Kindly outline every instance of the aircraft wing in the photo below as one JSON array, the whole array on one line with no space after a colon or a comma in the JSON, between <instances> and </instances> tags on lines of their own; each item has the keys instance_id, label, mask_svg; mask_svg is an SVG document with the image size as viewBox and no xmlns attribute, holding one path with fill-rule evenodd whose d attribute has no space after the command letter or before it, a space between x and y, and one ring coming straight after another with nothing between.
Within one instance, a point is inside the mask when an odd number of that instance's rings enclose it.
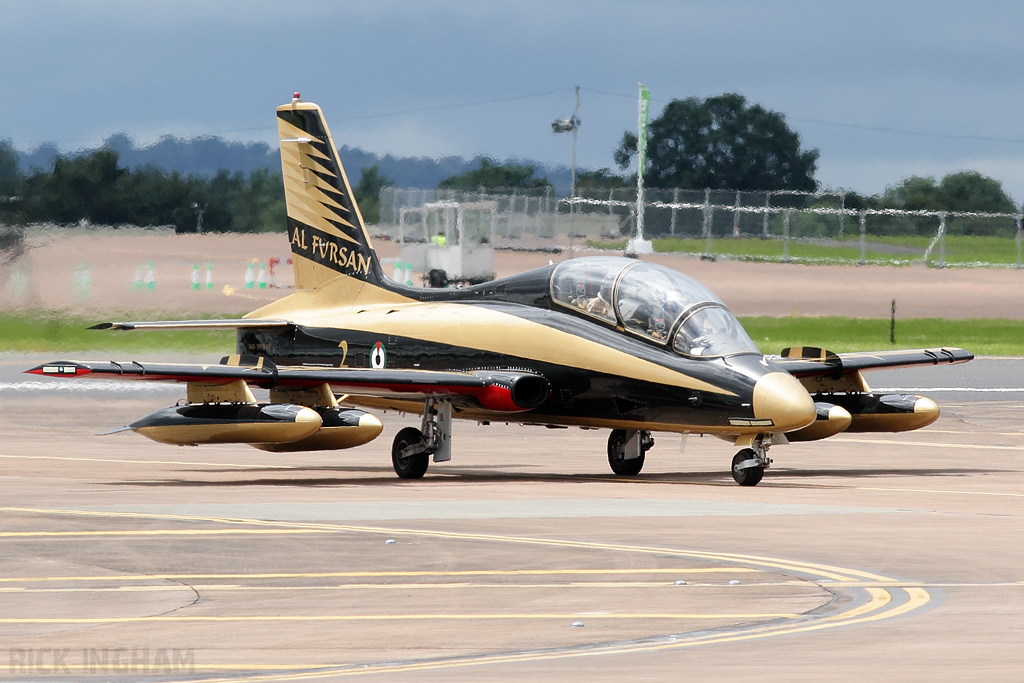
<instances>
[{"instance_id":1,"label":"aircraft wing","mask_svg":"<svg viewBox=\"0 0 1024 683\"><path fill-rule=\"evenodd\" d=\"M277 366L264 358L228 356L218 364L153 363L101 361L59 361L42 364L25 372L32 374L61 378L180 382L207 385L224 385L240 380L251 386L266 389L311 389L327 383L333 392L366 396L415 398L444 397L458 405L471 405L498 412L520 412L537 407L547 399L550 384L541 375L519 371L485 370L471 372L305 366Z\"/></svg>"},{"instance_id":2,"label":"aircraft wing","mask_svg":"<svg viewBox=\"0 0 1024 683\"><path fill-rule=\"evenodd\" d=\"M972 360L974 356L971 352L958 348L948 348L847 353L837 354L822 349L811 347L795 347L785 349L780 356L768 356L772 363L796 377L832 376L837 377L857 371L891 369L922 365L945 365L961 363Z\"/></svg>"}]
</instances>

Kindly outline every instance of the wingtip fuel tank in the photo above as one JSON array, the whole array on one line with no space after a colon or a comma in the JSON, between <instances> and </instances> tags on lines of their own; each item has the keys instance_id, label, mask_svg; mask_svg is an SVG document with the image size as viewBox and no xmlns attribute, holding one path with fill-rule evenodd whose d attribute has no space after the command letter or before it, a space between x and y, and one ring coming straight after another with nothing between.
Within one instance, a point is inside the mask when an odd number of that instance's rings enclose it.
<instances>
[{"instance_id":1,"label":"wingtip fuel tank","mask_svg":"<svg viewBox=\"0 0 1024 683\"><path fill-rule=\"evenodd\" d=\"M280 403L263 405L245 404L195 404L166 408L155 412L129 425L130 429L152 440L170 445L193 446L205 444L244 443L262 450L284 452L345 449L368 443L381 433L383 426L378 418L361 410L337 408L316 408Z\"/></svg>"},{"instance_id":2,"label":"wingtip fuel tank","mask_svg":"<svg viewBox=\"0 0 1024 683\"><path fill-rule=\"evenodd\" d=\"M250 443L253 447L270 452L291 452L347 449L368 443L376 438L382 431L383 425L380 419L369 413L355 409L333 408L314 408L322 420L322 426L307 437L295 441L268 443Z\"/></svg>"},{"instance_id":3,"label":"wingtip fuel tank","mask_svg":"<svg viewBox=\"0 0 1024 683\"><path fill-rule=\"evenodd\" d=\"M129 425L132 430L154 441L174 445L192 445L222 443L278 443L296 441L310 436L322 427L322 419L316 411L302 406L283 404L253 405L249 404L192 404L183 406L175 406L157 411Z\"/></svg>"}]
</instances>

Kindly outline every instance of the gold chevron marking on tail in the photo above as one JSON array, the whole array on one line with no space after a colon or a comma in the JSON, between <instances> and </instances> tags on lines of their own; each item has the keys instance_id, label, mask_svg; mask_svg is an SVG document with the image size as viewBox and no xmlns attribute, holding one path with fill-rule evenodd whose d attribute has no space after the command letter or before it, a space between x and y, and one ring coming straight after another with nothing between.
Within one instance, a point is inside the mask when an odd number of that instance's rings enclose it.
<instances>
[{"instance_id":1,"label":"gold chevron marking on tail","mask_svg":"<svg viewBox=\"0 0 1024 683\"><path fill-rule=\"evenodd\" d=\"M347 234L340 228L332 224L329 219L324 217L312 207L296 206L287 214L292 218L304 224L321 232L347 241L357 245L359 244L359 240Z\"/></svg>"},{"instance_id":2,"label":"gold chevron marking on tail","mask_svg":"<svg viewBox=\"0 0 1024 683\"><path fill-rule=\"evenodd\" d=\"M345 233L336 224L358 231L357 227L341 216L339 212L348 213L347 209L325 193L321 188L337 191L317 175L303 170L302 160L310 157L293 149L302 143L294 144L283 143L281 149L282 163L288 215L297 221L336 238L341 239L354 245L360 245L358 238ZM292 240L297 246L306 245L323 239L316 236L301 236L293 233ZM301 144L311 149L312 145ZM308 184L306 178L312 180Z\"/></svg>"},{"instance_id":3,"label":"gold chevron marking on tail","mask_svg":"<svg viewBox=\"0 0 1024 683\"><path fill-rule=\"evenodd\" d=\"M330 230L323 221L313 222L318 218L330 221L336 221L355 230L359 229L332 209L336 209L342 212L349 213L347 209L323 191L338 192L316 174L308 173L309 167L302 165L302 155L287 149L289 145L283 144L281 151L284 181L288 207L290 215L295 210L303 210L303 215L295 215L294 218L328 231Z\"/></svg>"},{"instance_id":4,"label":"gold chevron marking on tail","mask_svg":"<svg viewBox=\"0 0 1024 683\"><path fill-rule=\"evenodd\" d=\"M341 218L328 208L307 197L289 197L288 215L299 222L333 236L346 240L355 244L359 244L357 237L350 236L334 223L356 230L356 226ZM286 192L288 192L287 186L290 183L286 182Z\"/></svg>"},{"instance_id":5,"label":"gold chevron marking on tail","mask_svg":"<svg viewBox=\"0 0 1024 683\"><path fill-rule=\"evenodd\" d=\"M356 227L336 212L329 209L335 209L347 212L347 210L317 188L313 187L308 190L308 196L296 197L297 206L316 213L325 219L337 221L351 228L356 229Z\"/></svg>"},{"instance_id":6,"label":"gold chevron marking on tail","mask_svg":"<svg viewBox=\"0 0 1024 683\"><path fill-rule=\"evenodd\" d=\"M305 171L312 170L332 178L336 176L311 153L317 151L311 142L298 140L294 142L282 141L283 153L287 154L297 160L297 164L304 173L304 177L309 182L320 180ZM321 180L321 187L332 187L327 183ZM319 154L319 158L323 158L323 154Z\"/></svg>"},{"instance_id":7,"label":"gold chevron marking on tail","mask_svg":"<svg viewBox=\"0 0 1024 683\"><path fill-rule=\"evenodd\" d=\"M300 129L288 122L278 118L278 125L280 141L304 145L307 154L329 161L330 157L315 147L313 138L311 138L307 132ZM334 174L325 170L329 175L334 176Z\"/></svg>"}]
</instances>

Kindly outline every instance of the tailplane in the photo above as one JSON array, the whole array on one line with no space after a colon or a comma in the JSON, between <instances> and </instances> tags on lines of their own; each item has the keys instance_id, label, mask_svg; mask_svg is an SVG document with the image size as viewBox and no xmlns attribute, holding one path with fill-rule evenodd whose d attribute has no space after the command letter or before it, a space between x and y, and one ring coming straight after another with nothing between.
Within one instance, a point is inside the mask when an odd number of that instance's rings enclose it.
<instances>
[{"instance_id":1,"label":"tailplane","mask_svg":"<svg viewBox=\"0 0 1024 683\"><path fill-rule=\"evenodd\" d=\"M292 252L296 285L299 289L313 289L339 277L351 278L378 285L384 284L384 276L322 112L318 105L301 101L297 92L292 102L278 107L277 114L287 214L288 233Z\"/></svg>"}]
</instances>

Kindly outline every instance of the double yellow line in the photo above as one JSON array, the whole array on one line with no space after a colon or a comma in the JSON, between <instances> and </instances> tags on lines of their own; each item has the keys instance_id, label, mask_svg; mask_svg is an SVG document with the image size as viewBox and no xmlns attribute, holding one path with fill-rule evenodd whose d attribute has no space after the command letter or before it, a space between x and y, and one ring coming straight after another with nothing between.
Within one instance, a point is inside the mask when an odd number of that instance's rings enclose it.
<instances>
[{"instance_id":1,"label":"double yellow line","mask_svg":"<svg viewBox=\"0 0 1024 683\"><path fill-rule=\"evenodd\" d=\"M208 531L230 532L232 527L258 527L265 531L286 530L303 533L347 532L453 540L503 543L570 549L610 551L674 557L738 565L738 569L770 570L800 575L829 589L864 590L866 600L851 602L849 608L829 616L778 614L759 617L779 619L783 622L734 629L729 631L660 638L603 647L565 648L474 657L443 658L405 664L342 666L293 666L291 672L217 680L263 682L435 670L485 665L652 652L761 639L864 624L902 616L926 606L932 597L924 587L875 573L824 564L745 554L682 550L677 548L507 535L323 523L289 522L241 518L195 516L152 513L111 512L48 508L0 507L2 513L159 520L182 523L214 523L226 525L228 529ZM201 668L211 671L247 671L281 668L270 664L263 666L221 664ZM418 619L457 617L461 619L512 618L517 615L406 615ZM167 621L232 621L237 617L162 617ZM646 614L642 615L608 615L635 618L691 618L700 615ZM568 615L523 615L519 618L564 618ZM227 578L243 575L197 575L189 578ZM154 617L131 617L123 621L154 621ZM173 575L148 575L148 579L169 578ZM319 617L294 617L295 620L315 620ZM27 576L6 581L31 581ZM100 619L108 623L119 619ZM629 570L641 574L647 570Z\"/></svg>"}]
</instances>

